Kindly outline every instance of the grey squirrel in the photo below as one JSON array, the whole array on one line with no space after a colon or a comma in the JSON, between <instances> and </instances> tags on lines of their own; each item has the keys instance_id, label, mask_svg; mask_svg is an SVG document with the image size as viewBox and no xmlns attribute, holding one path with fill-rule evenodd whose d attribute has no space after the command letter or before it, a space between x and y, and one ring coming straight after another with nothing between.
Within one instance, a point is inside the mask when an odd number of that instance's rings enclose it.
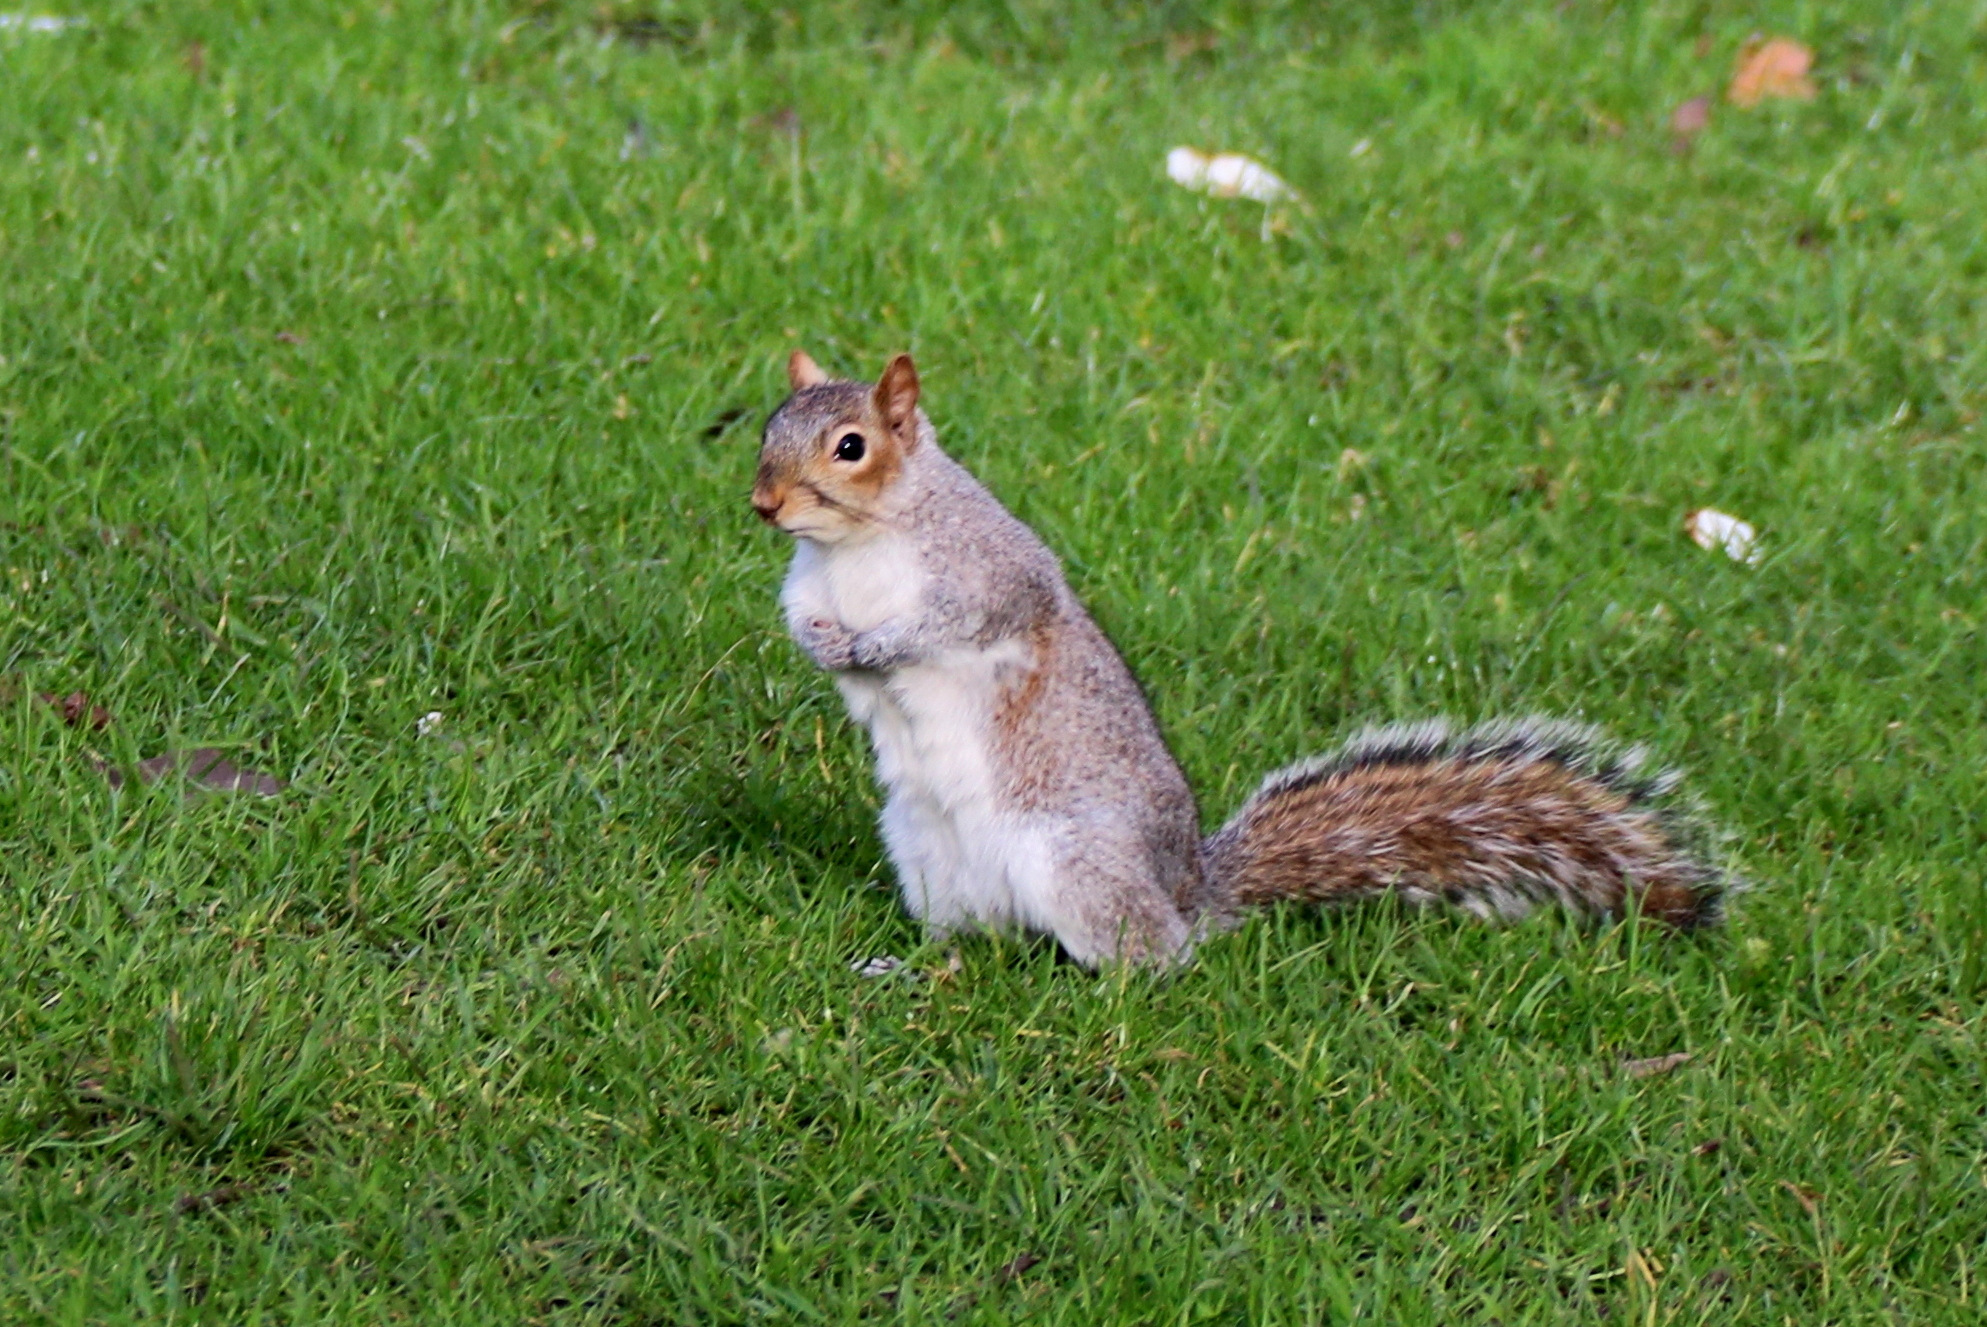
<instances>
[{"instance_id":1,"label":"grey squirrel","mask_svg":"<svg viewBox=\"0 0 1987 1327\"><path fill-rule=\"evenodd\" d=\"M804 651L833 677L854 719L869 730L886 799L880 827L907 909L937 937L970 927L1048 932L1080 964L1183 962L1202 936L1233 922L1244 908L1283 899L1329 902L1392 894L1415 903L1446 902L1483 917L1514 918L1547 901L1596 917L1634 909L1682 930L1716 923L1733 880L1718 862L1711 833L1677 789L1677 776L1575 724L1527 718L1458 730L1440 721L1367 730L1336 752L1272 774L1225 827L1202 839L1195 800L1129 668L1071 591L1050 549L938 445L909 355L894 357L876 384L832 380L799 349L787 362L792 394L766 421L751 504L763 519L797 539L781 598L788 627Z\"/></svg>"}]
</instances>

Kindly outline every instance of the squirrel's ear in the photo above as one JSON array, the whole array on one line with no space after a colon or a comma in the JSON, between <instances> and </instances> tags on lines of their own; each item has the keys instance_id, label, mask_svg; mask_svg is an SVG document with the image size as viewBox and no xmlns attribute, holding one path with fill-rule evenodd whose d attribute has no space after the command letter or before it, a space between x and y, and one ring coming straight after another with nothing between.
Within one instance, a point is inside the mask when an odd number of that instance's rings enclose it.
<instances>
[{"instance_id":1,"label":"squirrel's ear","mask_svg":"<svg viewBox=\"0 0 1987 1327\"><path fill-rule=\"evenodd\" d=\"M915 414L919 393L919 380L912 358L907 354L899 354L888 364L875 390L875 404L887 427L907 447L916 444Z\"/></svg>"},{"instance_id":2,"label":"squirrel's ear","mask_svg":"<svg viewBox=\"0 0 1987 1327\"><path fill-rule=\"evenodd\" d=\"M795 391L820 385L828 381L828 376L804 350L797 348L791 352L787 364L787 373L791 389Z\"/></svg>"}]
</instances>

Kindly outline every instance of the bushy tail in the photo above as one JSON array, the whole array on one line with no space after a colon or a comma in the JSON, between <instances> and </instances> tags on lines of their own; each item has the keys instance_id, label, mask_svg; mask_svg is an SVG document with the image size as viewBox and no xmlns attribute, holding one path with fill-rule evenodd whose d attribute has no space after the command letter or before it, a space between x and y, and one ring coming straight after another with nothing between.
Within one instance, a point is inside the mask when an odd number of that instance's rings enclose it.
<instances>
[{"instance_id":1,"label":"bushy tail","mask_svg":"<svg viewBox=\"0 0 1987 1327\"><path fill-rule=\"evenodd\" d=\"M1215 895L1245 906L1285 899L1334 902L1391 894L1419 903L1448 902L1482 917L1517 918L1550 901L1590 916L1622 915L1629 905L1682 930L1717 924L1724 899L1739 883L1719 864L1715 834L1679 791L1676 772L1646 769L1643 749L1615 747L1593 729L1565 722L1529 719L1491 723L1460 731L1438 721L1364 731L1335 753L1272 774L1227 825L1204 841L1204 864Z\"/></svg>"}]
</instances>

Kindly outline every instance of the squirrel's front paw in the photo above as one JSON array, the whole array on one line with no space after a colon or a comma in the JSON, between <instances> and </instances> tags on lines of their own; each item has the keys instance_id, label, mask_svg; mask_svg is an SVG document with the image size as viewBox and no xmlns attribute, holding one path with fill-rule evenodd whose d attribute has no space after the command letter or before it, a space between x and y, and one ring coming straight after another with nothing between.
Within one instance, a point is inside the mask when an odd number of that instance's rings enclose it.
<instances>
[{"instance_id":1,"label":"squirrel's front paw","mask_svg":"<svg viewBox=\"0 0 1987 1327\"><path fill-rule=\"evenodd\" d=\"M846 671L854 667L854 634L840 624L825 618L814 618L797 623L795 630L796 638L802 647L819 666L830 671Z\"/></svg>"}]
</instances>

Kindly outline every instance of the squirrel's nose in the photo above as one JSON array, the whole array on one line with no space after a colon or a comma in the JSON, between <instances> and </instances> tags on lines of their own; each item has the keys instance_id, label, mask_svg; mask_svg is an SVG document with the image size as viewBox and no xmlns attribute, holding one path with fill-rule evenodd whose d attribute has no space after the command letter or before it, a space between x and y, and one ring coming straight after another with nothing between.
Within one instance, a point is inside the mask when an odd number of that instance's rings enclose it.
<instances>
[{"instance_id":1,"label":"squirrel's nose","mask_svg":"<svg viewBox=\"0 0 1987 1327\"><path fill-rule=\"evenodd\" d=\"M764 488L754 488L751 498L751 505L757 514L768 523L772 523L783 503L782 499Z\"/></svg>"}]
</instances>

